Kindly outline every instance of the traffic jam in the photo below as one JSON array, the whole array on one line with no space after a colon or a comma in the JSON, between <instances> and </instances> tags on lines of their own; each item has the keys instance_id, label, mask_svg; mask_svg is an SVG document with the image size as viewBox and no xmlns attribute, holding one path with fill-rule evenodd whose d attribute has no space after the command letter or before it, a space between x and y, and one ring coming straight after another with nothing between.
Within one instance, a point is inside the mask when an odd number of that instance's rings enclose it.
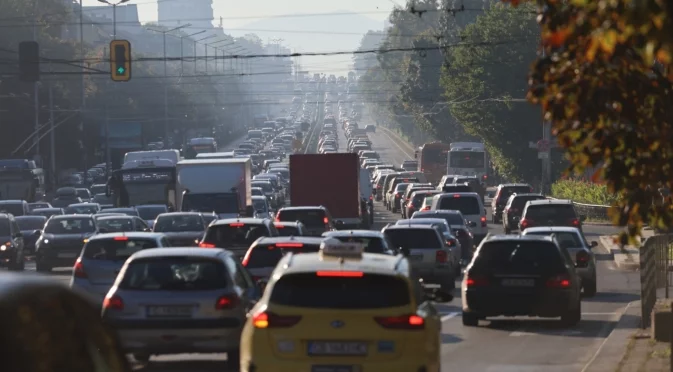
<instances>
[{"instance_id":1,"label":"traffic jam","mask_svg":"<svg viewBox=\"0 0 673 372\"><path fill-rule=\"evenodd\" d=\"M241 371L365 372L370 371L440 371L441 327L439 304L461 301L463 325L473 328L488 317L527 316L558 318L563 326L575 327L581 319L581 298L596 294L595 242L589 243L582 233L582 218L568 201L547 198L526 184L499 184L486 206L486 175L454 171L461 164L444 158L444 168L424 169L423 160L437 150L430 145L402 164L387 164L373 148L368 134L377 130L375 125L361 125L340 102L336 116L328 106L317 124L310 124L312 112L262 121L233 149L221 150L212 138L191 139L183 150L151 150L126 153L123 165L106 182L103 164L90 169L92 184L60 188L51 202L0 201L0 224L6 244L0 248L3 262L10 270L24 270L24 257L34 257L37 272L48 273L58 268L73 268L69 287L86 296L100 311L103 321L116 331L125 351L138 363L149 363L151 356L186 353L226 353L228 366ZM376 231L375 204L400 217ZM488 223L502 224L507 235L488 235ZM308 153L301 144L317 140L316 153ZM458 152L465 163L465 147L448 147L448 154ZM487 208L491 208L492 220L487 222Z\"/></svg>"}]
</instances>

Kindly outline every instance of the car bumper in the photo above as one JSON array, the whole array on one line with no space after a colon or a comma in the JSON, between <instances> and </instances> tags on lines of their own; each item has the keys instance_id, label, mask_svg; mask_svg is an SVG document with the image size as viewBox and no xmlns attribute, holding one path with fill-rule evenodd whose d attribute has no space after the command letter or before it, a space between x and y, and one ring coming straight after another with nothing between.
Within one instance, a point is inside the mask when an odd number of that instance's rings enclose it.
<instances>
[{"instance_id":1,"label":"car bumper","mask_svg":"<svg viewBox=\"0 0 673 372\"><path fill-rule=\"evenodd\" d=\"M77 250L70 249L66 250L50 249L39 249L36 253L36 260L41 262L46 263L53 267L72 267L77 259L81 251L81 247Z\"/></svg>"},{"instance_id":2,"label":"car bumper","mask_svg":"<svg viewBox=\"0 0 673 372\"><path fill-rule=\"evenodd\" d=\"M491 290L463 290L463 312L477 313L481 316L526 316L557 317L563 315L566 311L572 307L572 292L563 290L555 291L551 291L547 293L525 294L526 295L507 293L503 293L500 288Z\"/></svg>"},{"instance_id":3,"label":"car bumper","mask_svg":"<svg viewBox=\"0 0 673 372\"><path fill-rule=\"evenodd\" d=\"M305 372L330 371L387 372L394 372L439 371L439 360L432 363L426 363L422 360L414 361L406 361L396 360L380 362L349 362L343 359L332 358L328 361L322 362L317 360L293 361L264 357L260 357L258 361L254 357L252 361L241 361L241 372ZM319 369L322 365L326 369ZM338 367L344 367L340 370Z\"/></svg>"}]
</instances>

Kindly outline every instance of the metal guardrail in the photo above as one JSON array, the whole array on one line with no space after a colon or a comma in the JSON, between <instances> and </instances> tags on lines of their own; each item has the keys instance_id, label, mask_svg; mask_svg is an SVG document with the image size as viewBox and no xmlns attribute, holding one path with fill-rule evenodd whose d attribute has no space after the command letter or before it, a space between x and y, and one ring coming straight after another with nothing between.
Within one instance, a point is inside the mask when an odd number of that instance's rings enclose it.
<instances>
[{"instance_id":1,"label":"metal guardrail","mask_svg":"<svg viewBox=\"0 0 673 372\"><path fill-rule=\"evenodd\" d=\"M647 328L651 325L652 313L658 296L657 289L664 289L664 298L668 299L671 280L671 264L673 263L671 259L671 254L673 246L673 234L660 234L647 238L640 248L641 299L641 328Z\"/></svg>"}]
</instances>

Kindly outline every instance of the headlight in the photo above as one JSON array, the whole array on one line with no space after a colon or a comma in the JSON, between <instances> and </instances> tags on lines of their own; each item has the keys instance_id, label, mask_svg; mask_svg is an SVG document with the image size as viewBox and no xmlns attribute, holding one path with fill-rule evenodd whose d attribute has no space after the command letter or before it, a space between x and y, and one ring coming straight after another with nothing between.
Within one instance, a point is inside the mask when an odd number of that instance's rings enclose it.
<instances>
[{"instance_id":1,"label":"headlight","mask_svg":"<svg viewBox=\"0 0 673 372\"><path fill-rule=\"evenodd\" d=\"M49 239L44 239L43 238L42 243L47 244L49 244Z\"/></svg>"}]
</instances>

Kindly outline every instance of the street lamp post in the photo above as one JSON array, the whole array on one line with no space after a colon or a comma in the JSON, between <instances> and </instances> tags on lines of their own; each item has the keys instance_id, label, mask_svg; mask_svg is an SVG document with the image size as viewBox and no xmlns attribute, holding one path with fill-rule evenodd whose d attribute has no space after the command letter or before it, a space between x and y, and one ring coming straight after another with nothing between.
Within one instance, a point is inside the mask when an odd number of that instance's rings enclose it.
<instances>
[{"instance_id":1,"label":"street lamp post","mask_svg":"<svg viewBox=\"0 0 673 372\"><path fill-rule=\"evenodd\" d=\"M221 40L208 44L214 47L215 55L215 71L217 74L218 58L218 52L217 54L218 49L219 49L228 45L236 44L232 42L228 44L223 45L219 47L216 47L213 45L218 44L226 41L230 41L226 39L222 40Z\"/></svg>"},{"instance_id":2,"label":"street lamp post","mask_svg":"<svg viewBox=\"0 0 673 372\"><path fill-rule=\"evenodd\" d=\"M116 39L116 8L117 6L127 2L131 0L120 0L119 2L113 3L107 0L98 0L98 2L104 3L112 6L113 8L113 39Z\"/></svg>"},{"instance_id":3,"label":"street lamp post","mask_svg":"<svg viewBox=\"0 0 673 372\"><path fill-rule=\"evenodd\" d=\"M181 63L181 75L185 74L184 73L184 56L183 43L183 39L186 38L201 34L206 32L206 30L204 30L188 35L180 36L180 43Z\"/></svg>"},{"instance_id":4,"label":"street lamp post","mask_svg":"<svg viewBox=\"0 0 673 372\"><path fill-rule=\"evenodd\" d=\"M197 52L196 48L197 42L202 41L213 38L218 36L213 34L200 39L194 41L194 64L195 62L194 69L194 73L196 73L196 69L197 59L196 54L197 56ZM206 62L206 73L207 71L207 60Z\"/></svg>"},{"instance_id":5,"label":"street lamp post","mask_svg":"<svg viewBox=\"0 0 673 372\"><path fill-rule=\"evenodd\" d=\"M167 33L171 32L187 27L191 26L191 24L186 24L167 30L160 30L148 28L149 31L159 32L163 34L163 50L164 58L163 56L164 66L164 107L164 144L167 145L168 143L169 132L168 119L168 101L167 62L166 41L166 37Z\"/></svg>"}]
</instances>

